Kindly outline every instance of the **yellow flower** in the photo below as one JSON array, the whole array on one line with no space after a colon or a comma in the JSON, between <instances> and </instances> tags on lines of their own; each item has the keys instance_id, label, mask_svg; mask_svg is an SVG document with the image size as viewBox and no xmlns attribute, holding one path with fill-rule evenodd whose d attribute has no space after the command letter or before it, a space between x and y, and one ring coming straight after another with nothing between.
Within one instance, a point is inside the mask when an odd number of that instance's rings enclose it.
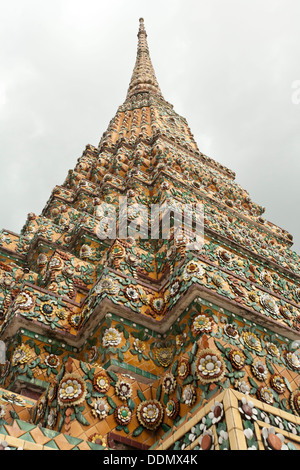
<instances>
[{"instance_id":1,"label":"yellow flower","mask_svg":"<svg viewBox=\"0 0 300 470\"><path fill-rule=\"evenodd\" d=\"M140 298L141 302L145 305L148 305L149 303L149 298L144 292L140 294Z\"/></svg>"},{"instance_id":2,"label":"yellow flower","mask_svg":"<svg viewBox=\"0 0 300 470\"><path fill-rule=\"evenodd\" d=\"M32 355L31 351L29 347L23 344L21 346L16 349L13 355L12 360L12 365L14 366L18 364L23 364L29 361Z\"/></svg>"}]
</instances>

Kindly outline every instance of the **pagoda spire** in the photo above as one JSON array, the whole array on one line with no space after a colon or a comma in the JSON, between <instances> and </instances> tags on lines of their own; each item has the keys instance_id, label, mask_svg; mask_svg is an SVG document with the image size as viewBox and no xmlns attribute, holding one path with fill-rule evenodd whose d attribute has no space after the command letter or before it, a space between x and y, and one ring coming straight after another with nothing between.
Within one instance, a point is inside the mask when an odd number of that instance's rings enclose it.
<instances>
[{"instance_id":1,"label":"pagoda spire","mask_svg":"<svg viewBox=\"0 0 300 470\"><path fill-rule=\"evenodd\" d=\"M127 94L126 101L130 100L135 95L141 93L150 93L163 98L154 70L151 60L147 40L147 34L144 25L144 19L140 17L139 23L138 42L136 63L133 72Z\"/></svg>"}]
</instances>

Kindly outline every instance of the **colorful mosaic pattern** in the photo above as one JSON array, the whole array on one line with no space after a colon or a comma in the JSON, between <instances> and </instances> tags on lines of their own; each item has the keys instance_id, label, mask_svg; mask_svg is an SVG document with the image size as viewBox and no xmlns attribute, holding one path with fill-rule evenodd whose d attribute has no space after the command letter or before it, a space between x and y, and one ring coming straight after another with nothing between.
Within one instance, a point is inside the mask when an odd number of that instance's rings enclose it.
<instances>
[{"instance_id":1,"label":"colorful mosaic pattern","mask_svg":"<svg viewBox=\"0 0 300 470\"><path fill-rule=\"evenodd\" d=\"M173 448L179 450L256 448L270 450L298 448L300 409L299 370L300 310L299 257L292 249L292 235L263 218L264 211L235 180L234 172L200 152L187 123L162 96L151 62L144 23L141 18L136 62L125 102L118 109L97 147L88 144L62 185L55 186L41 214L30 213L19 236L7 230L0 231L0 340L5 342L6 360L0 364L0 446L15 448L92 449ZM159 204L175 214L187 205L195 206L200 203L204 209L204 242L201 250L188 250L188 237L178 233L174 221L168 239L110 235L111 213L119 214L120 196L127 199L127 221L141 224L150 205Z\"/></svg>"}]
</instances>

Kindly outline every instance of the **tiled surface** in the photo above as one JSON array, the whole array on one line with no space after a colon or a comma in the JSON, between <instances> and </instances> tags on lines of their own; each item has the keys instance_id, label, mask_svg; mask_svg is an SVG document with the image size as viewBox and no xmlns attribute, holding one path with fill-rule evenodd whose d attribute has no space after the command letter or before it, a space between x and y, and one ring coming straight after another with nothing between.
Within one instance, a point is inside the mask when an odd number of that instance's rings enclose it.
<instances>
[{"instance_id":1,"label":"tiled surface","mask_svg":"<svg viewBox=\"0 0 300 470\"><path fill-rule=\"evenodd\" d=\"M241 369L251 397L261 410L298 423L299 419L283 411L289 404L291 391L298 390L299 369L289 366L283 357L290 340L300 337L298 279L290 273L300 274L299 258L289 255L291 239L287 232L260 217L262 210L234 180L234 172L200 152L187 123L162 97L149 56L144 53L147 46L144 23L140 21L137 61L125 103L118 110L100 141L99 148L88 145L62 185L55 187L41 215L29 214L20 236L4 230L0 234L0 302L6 309L0 320L0 334L9 341L7 353L9 361L0 365L0 376L2 388L17 392L15 396L0 390L0 404L7 407L1 421L1 431L11 439L20 439L24 448L46 448L59 449L96 448L89 439L117 434L123 446L153 446L157 440L162 449L179 442L201 418L207 416L216 400L222 400L226 421L213 423L212 428L216 449L220 449L227 433L231 449L246 448L246 440L238 405L240 385L235 380L238 376L228 350L237 349L248 354L248 361ZM169 240L131 240L127 237L114 240L101 240L97 233L99 218L96 207L103 202L117 204L119 196L124 194L147 207L153 202L170 201L174 196L179 204L204 204L206 230L202 252L191 256L183 241L174 232ZM258 359L290 383L274 407L257 400L259 386L270 386L270 369L264 378L255 376L250 361ZM73 396L59 407L49 395L49 386L62 384L66 371L81 382L84 398L77 402ZM125 378L132 388L132 420L125 426L121 427L115 413L120 405L131 403L118 397L115 380L108 373L114 371L118 380ZM164 416L155 431L141 427L137 410L139 403L157 399L164 410ZM208 350L224 362L224 370L212 380L199 376L198 352ZM95 392L93 377L102 367L109 375L109 388L100 395ZM177 397L181 405L177 422L166 415L165 401ZM282 352L277 362L267 355L265 345L273 335ZM103 398L109 405L106 417L93 414L93 398ZM255 349L243 339L242 334L254 329L262 350ZM179 377L177 360L184 357L193 369L185 378ZM163 380L171 370L177 386L171 393L162 391ZM234 320L241 339L236 342L225 333L225 326ZM202 330L203 318L197 332L194 323L201 312L211 326ZM103 343L105 332L111 328L117 336L109 345ZM190 383L194 388L194 400L184 399L184 391ZM48 419L51 408L58 411L57 421L52 424ZM39 402L24 397L25 391L28 397L42 392ZM268 303L263 306L262 297L268 293ZM287 259L278 264L278 256Z\"/></svg>"},{"instance_id":2,"label":"tiled surface","mask_svg":"<svg viewBox=\"0 0 300 470\"><path fill-rule=\"evenodd\" d=\"M51 439L48 435L48 430L23 422L19 420L15 420L11 425L2 425L0 429L0 440L6 440L11 447L21 447L25 450L58 450L95 449L101 450L102 447L77 438L75 444L70 443L69 436L59 433L53 432L54 435Z\"/></svg>"}]
</instances>

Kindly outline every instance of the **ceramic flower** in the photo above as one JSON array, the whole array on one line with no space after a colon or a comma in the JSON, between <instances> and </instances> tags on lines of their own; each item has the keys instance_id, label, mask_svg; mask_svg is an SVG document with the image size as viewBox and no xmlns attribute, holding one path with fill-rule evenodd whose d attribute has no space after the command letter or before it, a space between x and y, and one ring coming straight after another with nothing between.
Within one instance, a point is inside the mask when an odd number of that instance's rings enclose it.
<instances>
[{"instance_id":1,"label":"ceramic flower","mask_svg":"<svg viewBox=\"0 0 300 470\"><path fill-rule=\"evenodd\" d=\"M50 261L49 263L49 267L53 270L59 270L63 265L63 261L58 257L54 256Z\"/></svg>"},{"instance_id":2,"label":"ceramic flower","mask_svg":"<svg viewBox=\"0 0 300 470\"><path fill-rule=\"evenodd\" d=\"M262 294L260 297L260 302L263 308L268 311L271 315L277 317L279 314L279 308L274 299L268 294Z\"/></svg>"},{"instance_id":3,"label":"ceramic flower","mask_svg":"<svg viewBox=\"0 0 300 470\"><path fill-rule=\"evenodd\" d=\"M46 318L49 317L50 317L55 313L55 309L54 305L50 302L42 302L40 306L40 310Z\"/></svg>"},{"instance_id":4,"label":"ceramic flower","mask_svg":"<svg viewBox=\"0 0 300 470\"><path fill-rule=\"evenodd\" d=\"M92 256L92 250L90 246L86 244L83 244L80 250L80 257L84 259L85 258L90 258L88 257Z\"/></svg>"},{"instance_id":5,"label":"ceramic flower","mask_svg":"<svg viewBox=\"0 0 300 470\"><path fill-rule=\"evenodd\" d=\"M78 329L80 326L82 320L82 316L81 313L74 312L76 313L72 313L68 316L68 320L71 326L72 326L76 329Z\"/></svg>"},{"instance_id":6,"label":"ceramic flower","mask_svg":"<svg viewBox=\"0 0 300 470\"><path fill-rule=\"evenodd\" d=\"M145 342L143 342L143 341L139 339L135 339L133 344L134 348L137 352L141 354L142 352L143 354L146 348Z\"/></svg>"},{"instance_id":7,"label":"ceramic flower","mask_svg":"<svg viewBox=\"0 0 300 470\"><path fill-rule=\"evenodd\" d=\"M183 402L187 405L191 406L195 403L197 396L197 394L195 389L192 385L188 384L190 385L186 385L183 391L182 396Z\"/></svg>"},{"instance_id":8,"label":"ceramic flower","mask_svg":"<svg viewBox=\"0 0 300 470\"><path fill-rule=\"evenodd\" d=\"M267 378L268 374L268 370L263 361L259 360L258 360L254 362L251 367L253 375L259 380L261 381L265 381Z\"/></svg>"},{"instance_id":9,"label":"ceramic flower","mask_svg":"<svg viewBox=\"0 0 300 470\"><path fill-rule=\"evenodd\" d=\"M138 291L134 288L130 286L125 289L125 295L127 298L129 300L134 302L138 300L139 296L139 295Z\"/></svg>"},{"instance_id":10,"label":"ceramic flower","mask_svg":"<svg viewBox=\"0 0 300 470\"><path fill-rule=\"evenodd\" d=\"M238 350L231 350L229 354L229 358L231 363L235 369L239 370L243 368L245 364L246 358L245 354L242 351Z\"/></svg>"},{"instance_id":11,"label":"ceramic flower","mask_svg":"<svg viewBox=\"0 0 300 470\"><path fill-rule=\"evenodd\" d=\"M247 420L256 421L257 419L258 413L252 401L248 400L244 397L242 397L238 408L243 418Z\"/></svg>"},{"instance_id":12,"label":"ceramic flower","mask_svg":"<svg viewBox=\"0 0 300 470\"><path fill-rule=\"evenodd\" d=\"M111 256L114 258L120 258L124 256L125 256L126 252L125 248L121 245L119 244L115 244L111 251Z\"/></svg>"},{"instance_id":13,"label":"ceramic flower","mask_svg":"<svg viewBox=\"0 0 300 470\"><path fill-rule=\"evenodd\" d=\"M88 441L92 442L93 443L101 446L105 448L107 447L107 441L106 437L101 435L102 434L94 433L88 437Z\"/></svg>"},{"instance_id":14,"label":"ceramic flower","mask_svg":"<svg viewBox=\"0 0 300 470\"><path fill-rule=\"evenodd\" d=\"M246 395L249 395L250 391L250 386L243 380L241 380L237 379L234 384L235 389L236 389L240 392Z\"/></svg>"},{"instance_id":15,"label":"ceramic flower","mask_svg":"<svg viewBox=\"0 0 300 470\"><path fill-rule=\"evenodd\" d=\"M219 249L217 253L218 258L222 261L227 264L229 264L231 263L231 259L232 257L231 253L226 250L222 249Z\"/></svg>"},{"instance_id":16,"label":"ceramic flower","mask_svg":"<svg viewBox=\"0 0 300 470\"><path fill-rule=\"evenodd\" d=\"M224 376L226 370L224 361L223 360L219 353L211 349L203 349L197 356L196 367L196 371L197 375L201 382L205 383L209 383L214 382L221 380Z\"/></svg>"},{"instance_id":17,"label":"ceramic flower","mask_svg":"<svg viewBox=\"0 0 300 470\"><path fill-rule=\"evenodd\" d=\"M115 328L111 327L107 329L106 329L103 336L102 341L102 343L104 347L115 346L119 345L122 339L121 334Z\"/></svg>"},{"instance_id":18,"label":"ceramic flower","mask_svg":"<svg viewBox=\"0 0 300 470\"><path fill-rule=\"evenodd\" d=\"M202 314L196 316L193 321L192 326L191 328L194 334L198 334L203 333L203 332L208 333L212 331L213 321L206 315Z\"/></svg>"},{"instance_id":19,"label":"ceramic flower","mask_svg":"<svg viewBox=\"0 0 300 470\"><path fill-rule=\"evenodd\" d=\"M259 276L260 279L265 286L269 288L272 287L272 286L274 282L272 277L270 273L266 271L262 271Z\"/></svg>"},{"instance_id":20,"label":"ceramic flower","mask_svg":"<svg viewBox=\"0 0 300 470\"><path fill-rule=\"evenodd\" d=\"M167 181L163 181L161 184L161 186L160 186L162 190L165 190L169 188L169 183Z\"/></svg>"},{"instance_id":21,"label":"ceramic flower","mask_svg":"<svg viewBox=\"0 0 300 470\"><path fill-rule=\"evenodd\" d=\"M176 335L175 339L176 343L176 347L179 348L181 348L184 344L186 340L187 336L187 335L184 331L184 333Z\"/></svg>"},{"instance_id":22,"label":"ceramic flower","mask_svg":"<svg viewBox=\"0 0 300 470\"><path fill-rule=\"evenodd\" d=\"M214 274L212 278L212 282L217 286L215 287L219 287L219 288L224 286L225 282L223 278L218 274Z\"/></svg>"},{"instance_id":23,"label":"ceramic flower","mask_svg":"<svg viewBox=\"0 0 300 470\"><path fill-rule=\"evenodd\" d=\"M251 302L253 302L257 303L259 300L259 296L255 290L253 290L248 293L248 298L249 298Z\"/></svg>"},{"instance_id":24,"label":"ceramic flower","mask_svg":"<svg viewBox=\"0 0 300 470\"><path fill-rule=\"evenodd\" d=\"M180 284L181 284L179 280L175 280L170 286L170 295L171 297L175 296L178 292L180 288Z\"/></svg>"},{"instance_id":25,"label":"ceramic flower","mask_svg":"<svg viewBox=\"0 0 300 470\"><path fill-rule=\"evenodd\" d=\"M289 320L293 320L294 316L292 312L293 311L290 311L288 307L284 306L280 306L279 309L279 310L281 314L284 318Z\"/></svg>"},{"instance_id":26,"label":"ceramic flower","mask_svg":"<svg viewBox=\"0 0 300 470\"><path fill-rule=\"evenodd\" d=\"M56 369L60 364L60 360L58 356L54 354L49 354L45 359L45 363L48 367Z\"/></svg>"},{"instance_id":27,"label":"ceramic flower","mask_svg":"<svg viewBox=\"0 0 300 470\"><path fill-rule=\"evenodd\" d=\"M49 388L47 396L48 400L50 403L55 399L57 395L58 385L56 382L52 382L54 383L51 383Z\"/></svg>"},{"instance_id":28,"label":"ceramic flower","mask_svg":"<svg viewBox=\"0 0 300 470\"><path fill-rule=\"evenodd\" d=\"M144 292L143 292L141 293L140 294L140 300L144 305L148 305L150 304L150 300L148 295Z\"/></svg>"},{"instance_id":29,"label":"ceramic flower","mask_svg":"<svg viewBox=\"0 0 300 470\"><path fill-rule=\"evenodd\" d=\"M226 325L225 323L224 330L225 334L230 338L237 340L239 338L239 334L237 329L236 328L233 324L227 323Z\"/></svg>"},{"instance_id":30,"label":"ceramic flower","mask_svg":"<svg viewBox=\"0 0 300 470\"><path fill-rule=\"evenodd\" d=\"M160 347L155 350L155 357L156 359L159 363L161 365L164 367L168 367L170 364L172 359L173 353L173 348L171 347Z\"/></svg>"},{"instance_id":31,"label":"ceramic flower","mask_svg":"<svg viewBox=\"0 0 300 470\"><path fill-rule=\"evenodd\" d=\"M211 408L211 410L208 415L212 422L212 424L215 424L222 420L222 419L224 415L224 409L223 404L217 401L215 401Z\"/></svg>"},{"instance_id":32,"label":"ceramic flower","mask_svg":"<svg viewBox=\"0 0 300 470\"><path fill-rule=\"evenodd\" d=\"M270 379L270 383L272 388L279 394L283 394L284 393L286 389L286 385L285 381L283 377L277 374L273 374Z\"/></svg>"},{"instance_id":33,"label":"ceramic flower","mask_svg":"<svg viewBox=\"0 0 300 470\"><path fill-rule=\"evenodd\" d=\"M272 390L266 386L261 386L257 391L258 398L268 404L272 405L274 401L274 396Z\"/></svg>"},{"instance_id":34,"label":"ceramic flower","mask_svg":"<svg viewBox=\"0 0 300 470\"><path fill-rule=\"evenodd\" d=\"M267 450L288 450L288 446L284 443L284 437L281 433L277 433L274 427L264 427L261 432L264 445Z\"/></svg>"},{"instance_id":35,"label":"ceramic flower","mask_svg":"<svg viewBox=\"0 0 300 470\"><path fill-rule=\"evenodd\" d=\"M214 435L212 431L213 430L207 430L201 435L199 439L198 444L200 450L214 450Z\"/></svg>"},{"instance_id":36,"label":"ceramic flower","mask_svg":"<svg viewBox=\"0 0 300 470\"><path fill-rule=\"evenodd\" d=\"M268 353L269 354L274 357L280 358L280 352L278 348L274 343L268 342L266 344L266 349Z\"/></svg>"},{"instance_id":37,"label":"ceramic flower","mask_svg":"<svg viewBox=\"0 0 300 470\"><path fill-rule=\"evenodd\" d=\"M300 392L299 390L295 390L290 396L290 404L292 409L296 414L300 416Z\"/></svg>"},{"instance_id":38,"label":"ceramic flower","mask_svg":"<svg viewBox=\"0 0 300 470\"><path fill-rule=\"evenodd\" d=\"M47 401L45 397L46 396L42 396L39 400L36 407L36 415L39 420L40 420L44 417L46 410L47 405Z\"/></svg>"},{"instance_id":39,"label":"ceramic flower","mask_svg":"<svg viewBox=\"0 0 300 470\"><path fill-rule=\"evenodd\" d=\"M178 363L177 370L178 377L183 380L189 375L190 371L190 366L189 362L187 358L182 357L179 361Z\"/></svg>"},{"instance_id":40,"label":"ceramic flower","mask_svg":"<svg viewBox=\"0 0 300 470\"><path fill-rule=\"evenodd\" d=\"M59 308L56 312L57 317L61 320L64 320L67 316L66 310L65 312L64 310L60 308L60 310Z\"/></svg>"},{"instance_id":41,"label":"ceramic flower","mask_svg":"<svg viewBox=\"0 0 300 470\"><path fill-rule=\"evenodd\" d=\"M169 395L170 394L175 390L176 384L176 380L173 374L171 373L167 373L164 377L162 383L162 387L165 393Z\"/></svg>"},{"instance_id":42,"label":"ceramic flower","mask_svg":"<svg viewBox=\"0 0 300 470\"><path fill-rule=\"evenodd\" d=\"M31 359L32 355L31 349L27 346L23 344L20 345L14 352L12 358L12 365L14 366L18 364L23 364L27 362Z\"/></svg>"},{"instance_id":43,"label":"ceramic flower","mask_svg":"<svg viewBox=\"0 0 300 470\"><path fill-rule=\"evenodd\" d=\"M104 372L100 372L96 374L95 374L93 378L93 385L96 390L101 393L103 393L107 392L110 386L110 382L108 377L106 373Z\"/></svg>"},{"instance_id":44,"label":"ceramic flower","mask_svg":"<svg viewBox=\"0 0 300 470\"><path fill-rule=\"evenodd\" d=\"M96 398L91 401L92 413L94 416L101 420L108 416L109 406L107 403L105 399L101 398Z\"/></svg>"},{"instance_id":45,"label":"ceramic flower","mask_svg":"<svg viewBox=\"0 0 300 470\"><path fill-rule=\"evenodd\" d=\"M16 307L22 310L28 310L33 306L34 302L31 296L27 292L23 292L19 294L16 299L15 302Z\"/></svg>"},{"instance_id":46,"label":"ceramic flower","mask_svg":"<svg viewBox=\"0 0 300 470\"><path fill-rule=\"evenodd\" d=\"M78 405L84 401L86 394L86 387L85 383L80 376L73 374L66 374L60 382L59 385L57 395L58 399L58 403L62 406Z\"/></svg>"},{"instance_id":47,"label":"ceramic flower","mask_svg":"<svg viewBox=\"0 0 300 470\"><path fill-rule=\"evenodd\" d=\"M6 413L6 406L2 404L0 404L0 419L4 419L4 417Z\"/></svg>"},{"instance_id":48,"label":"ceramic flower","mask_svg":"<svg viewBox=\"0 0 300 470\"><path fill-rule=\"evenodd\" d=\"M292 369L296 370L300 370L300 357L298 353L294 352L285 352L284 355L284 357L287 363Z\"/></svg>"},{"instance_id":49,"label":"ceramic flower","mask_svg":"<svg viewBox=\"0 0 300 470\"><path fill-rule=\"evenodd\" d=\"M103 293L107 293L113 295L115 295L119 292L120 288L118 282L109 277L105 277L100 280L95 289L95 292L99 294Z\"/></svg>"},{"instance_id":50,"label":"ceramic flower","mask_svg":"<svg viewBox=\"0 0 300 470\"><path fill-rule=\"evenodd\" d=\"M47 427L51 429L54 429L55 426L57 421L58 413L57 409L55 408L51 408L47 418Z\"/></svg>"},{"instance_id":51,"label":"ceramic flower","mask_svg":"<svg viewBox=\"0 0 300 470\"><path fill-rule=\"evenodd\" d=\"M189 261L186 266L183 273L183 279L186 281L190 279L190 278L194 276L200 278L204 276L205 272L201 265L198 263L194 261Z\"/></svg>"},{"instance_id":52,"label":"ceramic flower","mask_svg":"<svg viewBox=\"0 0 300 470\"><path fill-rule=\"evenodd\" d=\"M115 389L116 393L121 400L125 400L131 397L132 393L132 388L131 384L123 380L118 380L118 381L115 386Z\"/></svg>"},{"instance_id":53,"label":"ceramic flower","mask_svg":"<svg viewBox=\"0 0 300 470\"><path fill-rule=\"evenodd\" d=\"M248 331L244 331L242 334L242 337L246 346L249 348L258 352L260 352L262 351L262 347L261 342L257 336L253 333Z\"/></svg>"},{"instance_id":54,"label":"ceramic flower","mask_svg":"<svg viewBox=\"0 0 300 470\"><path fill-rule=\"evenodd\" d=\"M162 406L160 402L156 400L147 400L140 403L137 409L137 417L141 425L150 430L156 430L160 425L162 421L163 417L163 410Z\"/></svg>"},{"instance_id":55,"label":"ceramic flower","mask_svg":"<svg viewBox=\"0 0 300 470\"><path fill-rule=\"evenodd\" d=\"M150 304L153 310L158 314L162 312L164 307L164 300L161 298L152 298L150 302Z\"/></svg>"},{"instance_id":56,"label":"ceramic flower","mask_svg":"<svg viewBox=\"0 0 300 470\"><path fill-rule=\"evenodd\" d=\"M168 417L172 419L174 419L178 416L180 407L180 402L175 398L171 398L173 399L168 400L165 410Z\"/></svg>"},{"instance_id":57,"label":"ceramic flower","mask_svg":"<svg viewBox=\"0 0 300 470\"><path fill-rule=\"evenodd\" d=\"M123 425L128 425L130 422L132 418L132 413L128 406L122 405L115 408L114 412L114 416L118 424Z\"/></svg>"}]
</instances>

